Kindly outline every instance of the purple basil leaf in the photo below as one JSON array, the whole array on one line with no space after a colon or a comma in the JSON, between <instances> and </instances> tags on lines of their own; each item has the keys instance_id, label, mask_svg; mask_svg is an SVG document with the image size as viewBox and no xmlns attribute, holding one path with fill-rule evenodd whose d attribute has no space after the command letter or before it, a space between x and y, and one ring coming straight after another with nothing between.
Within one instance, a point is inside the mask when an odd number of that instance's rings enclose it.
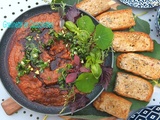
<instances>
[{"instance_id":1,"label":"purple basil leaf","mask_svg":"<svg viewBox=\"0 0 160 120\"><path fill-rule=\"evenodd\" d=\"M102 73L100 77L100 81L99 84L101 84L106 90L110 82L112 75L113 68L104 66L102 66Z\"/></svg>"},{"instance_id":2,"label":"purple basil leaf","mask_svg":"<svg viewBox=\"0 0 160 120\"><path fill-rule=\"evenodd\" d=\"M79 66L80 64L80 59L78 55L75 55L74 57L74 61L75 65Z\"/></svg>"},{"instance_id":3,"label":"purple basil leaf","mask_svg":"<svg viewBox=\"0 0 160 120\"><path fill-rule=\"evenodd\" d=\"M67 75L66 79L66 83L70 83L75 81L77 77L78 74L76 73L71 73Z\"/></svg>"},{"instance_id":4,"label":"purple basil leaf","mask_svg":"<svg viewBox=\"0 0 160 120\"><path fill-rule=\"evenodd\" d=\"M83 66L81 67L80 68L80 72L90 72L90 70Z\"/></svg>"},{"instance_id":5,"label":"purple basil leaf","mask_svg":"<svg viewBox=\"0 0 160 120\"><path fill-rule=\"evenodd\" d=\"M70 21L75 22L80 15L80 11L77 9L75 5L73 6L71 6L68 10L66 14L66 19Z\"/></svg>"},{"instance_id":6,"label":"purple basil leaf","mask_svg":"<svg viewBox=\"0 0 160 120\"><path fill-rule=\"evenodd\" d=\"M71 103L70 103L69 107L70 107L72 113L76 110L86 106L87 104L87 102L88 104L90 100L88 100L90 99L85 96L87 95L82 94L84 95L77 93L75 96L75 101Z\"/></svg>"},{"instance_id":7,"label":"purple basil leaf","mask_svg":"<svg viewBox=\"0 0 160 120\"><path fill-rule=\"evenodd\" d=\"M67 70L68 73L73 73L77 71L78 70L72 69Z\"/></svg>"}]
</instances>

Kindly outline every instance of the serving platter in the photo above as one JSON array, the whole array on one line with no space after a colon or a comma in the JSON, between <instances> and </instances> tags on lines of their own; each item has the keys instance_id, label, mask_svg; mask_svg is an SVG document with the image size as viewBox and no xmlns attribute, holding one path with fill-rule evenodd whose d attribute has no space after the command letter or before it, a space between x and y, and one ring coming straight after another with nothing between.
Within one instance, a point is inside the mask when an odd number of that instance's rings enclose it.
<instances>
[{"instance_id":1,"label":"serving platter","mask_svg":"<svg viewBox=\"0 0 160 120\"><path fill-rule=\"evenodd\" d=\"M157 30L159 35L160 35L160 8L158 8L155 21L155 26Z\"/></svg>"},{"instance_id":2,"label":"serving platter","mask_svg":"<svg viewBox=\"0 0 160 120\"><path fill-rule=\"evenodd\" d=\"M120 2L124 3L126 5L137 8L151 8L159 6L159 0L120 0Z\"/></svg>"},{"instance_id":3,"label":"serving platter","mask_svg":"<svg viewBox=\"0 0 160 120\"><path fill-rule=\"evenodd\" d=\"M160 118L160 114L159 116L160 112L160 105L155 105L151 106L145 107L137 111L130 116L129 116L128 120L134 120L138 119L139 120L139 119L148 120L159 120Z\"/></svg>"},{"instance_id":4,"label":"serving platter","mask_svg":"<svg viewBox=\"0 0 160 120\"><path fill-rule=\"evenodd\" d=\"M27 110L29 109L24 108L22 109L16 114L15 114L11 117L7 117L3 110L1 108L1 116L4 116L2 117L7 119L5 120L9 120L14 118L18 120L20 120L23 116L24 118L25 119L32 119L30 120L35 119L33 120L38 119L39 119L43 118L43 114L39 114L35 112L31 111ZM134 9L134 12L137 13L141 13L145 11L149 12L145 15L140 17L143 19L144 19L150 23L151 29L151 37L159 42L159 35L158 37L157 32L154 25L155 25L154 22L156 14L156 7L155 9L145 10L140 10ZM147 105L159 104L159 102L160 98L156 95L159 93L159 88L155 87L155 91L151 100L149 104ZM8 9L10 8L12 10L10 13L14 12L14 9L18 10L16 11L20 10L20 8L16 8L14 4L10 3L9 2L9 1L5 4L6 8L5 10L5 7L4 6L2 11L5 11L1 13L3 14L3 16L7 15L8 14L5 14L6 9ZM25 7L26 6L25 10L29 9L28 6L30 5L32 7L36 6L35 3L35 2L29 0L28 2L20 2L22 6L22 3ZM1 84L2 90L2 95L0 96L2 101L3 101L9 97L9 96ZM21 12L17 12L17 14L10 17L8 16L7 17L9 21L15 19L15 16L19 14L21 14ZM1 31L1 34L3 34L5 29L2 26L0 27L3 28L3 31ZM39 5L42 4L46 4L41 1L39 1ZM9 4L13 5L10 7L9 6L8 8ZM20 1L17 1L17 3L15 2L16 4ZM1 23L3 22L1 19ZM5 20L7 19L2 19ZM53 118L55 117L50 117ZM8 11L7 13L9 13ZM55 119L57 120L57 118Z\"/></svg>"}]
</instances>

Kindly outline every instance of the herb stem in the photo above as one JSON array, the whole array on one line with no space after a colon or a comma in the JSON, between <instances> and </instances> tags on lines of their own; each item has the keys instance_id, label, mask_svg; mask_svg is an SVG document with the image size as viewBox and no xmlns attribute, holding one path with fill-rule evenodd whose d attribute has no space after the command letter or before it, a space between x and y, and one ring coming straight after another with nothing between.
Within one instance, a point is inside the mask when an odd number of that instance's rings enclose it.
<instances>
[{"instance_id":1,"label":"herb stem","mask_svg":"<svg viewBox=\"0 0 160 120\"><path fill-rule=\"evenodd\" d=\"M141 13L135 15L135 18L138 17L142 16L148 13L149 12L145 11Z\"/></svg>"},{"instance_id":2,"label":"herb stem","mask_svg":"<svg viewBox=\"0 0 160 120\"><path fill-rule=\"evenodd\" d=\"M49 115L45 115L43 119L43 120L47 120L48 116Z\"/></svg>"},{"instance_id":3,"label":"herb stem","mask_svg":"<svg viewBox=\"0 0 160 120\"><path fill-rule=\"evenodd\" d=\"M65 110L67 105L68 105L69 101L69 100L72 96L73 93L74 96L73 101L75 101L75 94L74 87L73 85L69 92L67 96L66 94L66 99L64 105L64 106L60 112L58 113L60 114Z\"/></svg>"}]
</instances>

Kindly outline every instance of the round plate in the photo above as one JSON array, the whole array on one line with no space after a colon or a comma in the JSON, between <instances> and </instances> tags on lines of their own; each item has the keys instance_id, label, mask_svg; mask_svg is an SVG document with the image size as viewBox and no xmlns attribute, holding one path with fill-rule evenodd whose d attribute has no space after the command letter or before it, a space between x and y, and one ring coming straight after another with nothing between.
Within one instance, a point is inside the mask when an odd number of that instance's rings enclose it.
<instances>
[{"instance_id":1,"label":"round plate","mask_svg":"<svg viewBox=\"0 0 160 120\"><path fill-rule=\"evenodd\" d=\"M151 8L155 7L159 5L159 0L120 0L121 2L129 6L139 8Z\"/></svg>"},{"instance_id":2,"label":"round plate","mask_svg":"<svg viewBox=\"0 0 160 120\"><path fill-rule=\"evenodd\" d=\"M160 120L160 105L155 105L153 106L149 106L145 108L141 109L133 114L127 119L130 120Z\"/></svg>"},{"instance_id":3,"label":"round plate","mask_svg":"<svg viewBox=\"0 0 160 120\"><path fill-rule=\"evenodd\" d=\"M10 48L11 38L14 33L17 30L14 28L8 28L4 34L1 40L0 47L0 75L2 76L0 76L2 83L7 91L15 101L16 101L21 105L24 107L37 112L47 114L56 114L58 115L61 110L62 110L63 106L58 107L54 106L45 106L41 104L33 102L27 99L17 86L17 85L13 83L12 79L9 74L8 63L8 56L10 52ZM45 6L41 6L31 9L28 11L19 16L18 18L13 21L15 22L22 22L34 16L42 13L51 12L56 12L52 10L51 10L49 5L43 5ZM101 85L97 85L93 91L89 94L87 96L90 100L90 102L85 106L87 106L93 102L101 93L104 89ZM111 66L111 64L113 68L113 53L109 53L108 59L106 64ZM71 112L68 106L67 106L63 113L60 115L64 115L72 113ZM79 11L85 15L88 15L93 21L95 24L99 24L98 23L94 18L83 11ZM66 6L66 11L69 7L70 6ZM82 108L75 111L75 112L80 110L84 108ZM59 5L58 3L57 5Z\"/></svg>"},{"instance_id":4,"label":"round plate","mask_svg":"<svg viewBox=\"0 0 160 120\"><path fill-rule=\"evenodd\" d=\"M157 30L159 35L160 35L160 7L157 12L156 18L155 21L155 26Z\"/></svg>"}]
</instances>

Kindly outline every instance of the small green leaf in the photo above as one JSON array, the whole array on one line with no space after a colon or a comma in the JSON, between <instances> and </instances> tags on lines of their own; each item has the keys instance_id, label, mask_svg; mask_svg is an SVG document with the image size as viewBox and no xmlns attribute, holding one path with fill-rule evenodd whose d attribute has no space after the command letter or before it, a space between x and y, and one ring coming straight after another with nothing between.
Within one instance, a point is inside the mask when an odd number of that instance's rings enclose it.
<instances>
[{"instance_id":1,"label":"small green leaf","mask_svg":"<svg viewBox=\"0 0 160 120\"><path fill-rule=\"evenodd\" d=\"M80 30L77 36L76 35L77 38L85 43L86 43L90 36L88 32L89 31L84 30Z\"/></svg>"},{"instance_id":2,"label":"small green leaf","mask_svg":"<svg viewBox=\"0 0 160 120\"><path fill-rule=\"evenodd\" d=\"M128 9L129 7L125 5L118 5L117 8L117 10Z\"/></svg>"},{"instance_id":3,"label":"small green leaf","mask_svg":"<svg viewBox=\"0 0 160 120\"><path fill-rule=\"evenodd\" d=\"M70 31L75 33L78 34L79 33L79 29L78 28L74 23L70 21L66 21L65 24L65 25Z\"/></svg>"},{"instance_id":4,"label":"small green leaf","mask_svg":"<svg viewBox=\"0 0 160 120\"><path fill-rule=\"evenodd\" d=\"M96 61L95 62L99 64L103 63L105 61L99 60L101 59L96 59Z\"/></svg>"},{"instance_id":5,"label":"small green leaf","mask_svg":"<svg viewBox=\"0 0 160 120\"><path fill-rule=\"evenodd\" d=\"M94 49L96 50L95 53L96 59L99 60L101 59L101 51L98 49Z\"/></svg>"},{"instance_id":6,"label":"small green leaf","mask_svg":"<svg viewBox=\"0 0 160 120\"><path fill-rule=\"evenodd\" d=\"M81 73L75 83L76 86L78 90L85 93L89 93L94 89L95 85L98 81L99 80L95 78L92 73L82 73L82 75Z\"/></svg>"},{"instance_id":7,"label":"small green leaf","mask_svg":"<svg viewBox=\"0 0 160 120\"><path fill-rule=\"evenodd\" d=\"M96 44L100 49L104 50L110 47L112 43L113 37L113 33L111 29L104 26L100 24L96 26L96 29L94 35L94 39L96 43Z\"/></svg>"},{"instance_id":8,"label":"small green leaf","mask_svg":"<svg viewBox=\"0 0 160 120\"><path fill-rule=\"evenodd\" d=\"M99 79L100 75L101 77L102 71L101 66L98 64L92 64L91 67L91 71L95 78L98 79Z\"/></svg>"},{"instance_id":9,"label":"small green leaf","mask_svg":"<svg viewBox=\"0 0 160 120\"><path fill-rule=\"evenodd\" d=\"M136 25L134 26L133 27L134 30L137 31L144 32L148 34L150 34L150 25L147 21L143 20L138 17L135 18Z\"/></svg>"},{"instance_id":10,"label":"small green leaf","mask_svg":"<svg viewBox=\"0 0 160 120\"><path fill-rule=\"evenodd\" d=\"M85 15L81 17L77 20L77 22L76 23L78 27L82 30L85 30L89 32L89 34L93 33L95 28L95 26L91 18Z\"/></svg>"}]
</instances>

